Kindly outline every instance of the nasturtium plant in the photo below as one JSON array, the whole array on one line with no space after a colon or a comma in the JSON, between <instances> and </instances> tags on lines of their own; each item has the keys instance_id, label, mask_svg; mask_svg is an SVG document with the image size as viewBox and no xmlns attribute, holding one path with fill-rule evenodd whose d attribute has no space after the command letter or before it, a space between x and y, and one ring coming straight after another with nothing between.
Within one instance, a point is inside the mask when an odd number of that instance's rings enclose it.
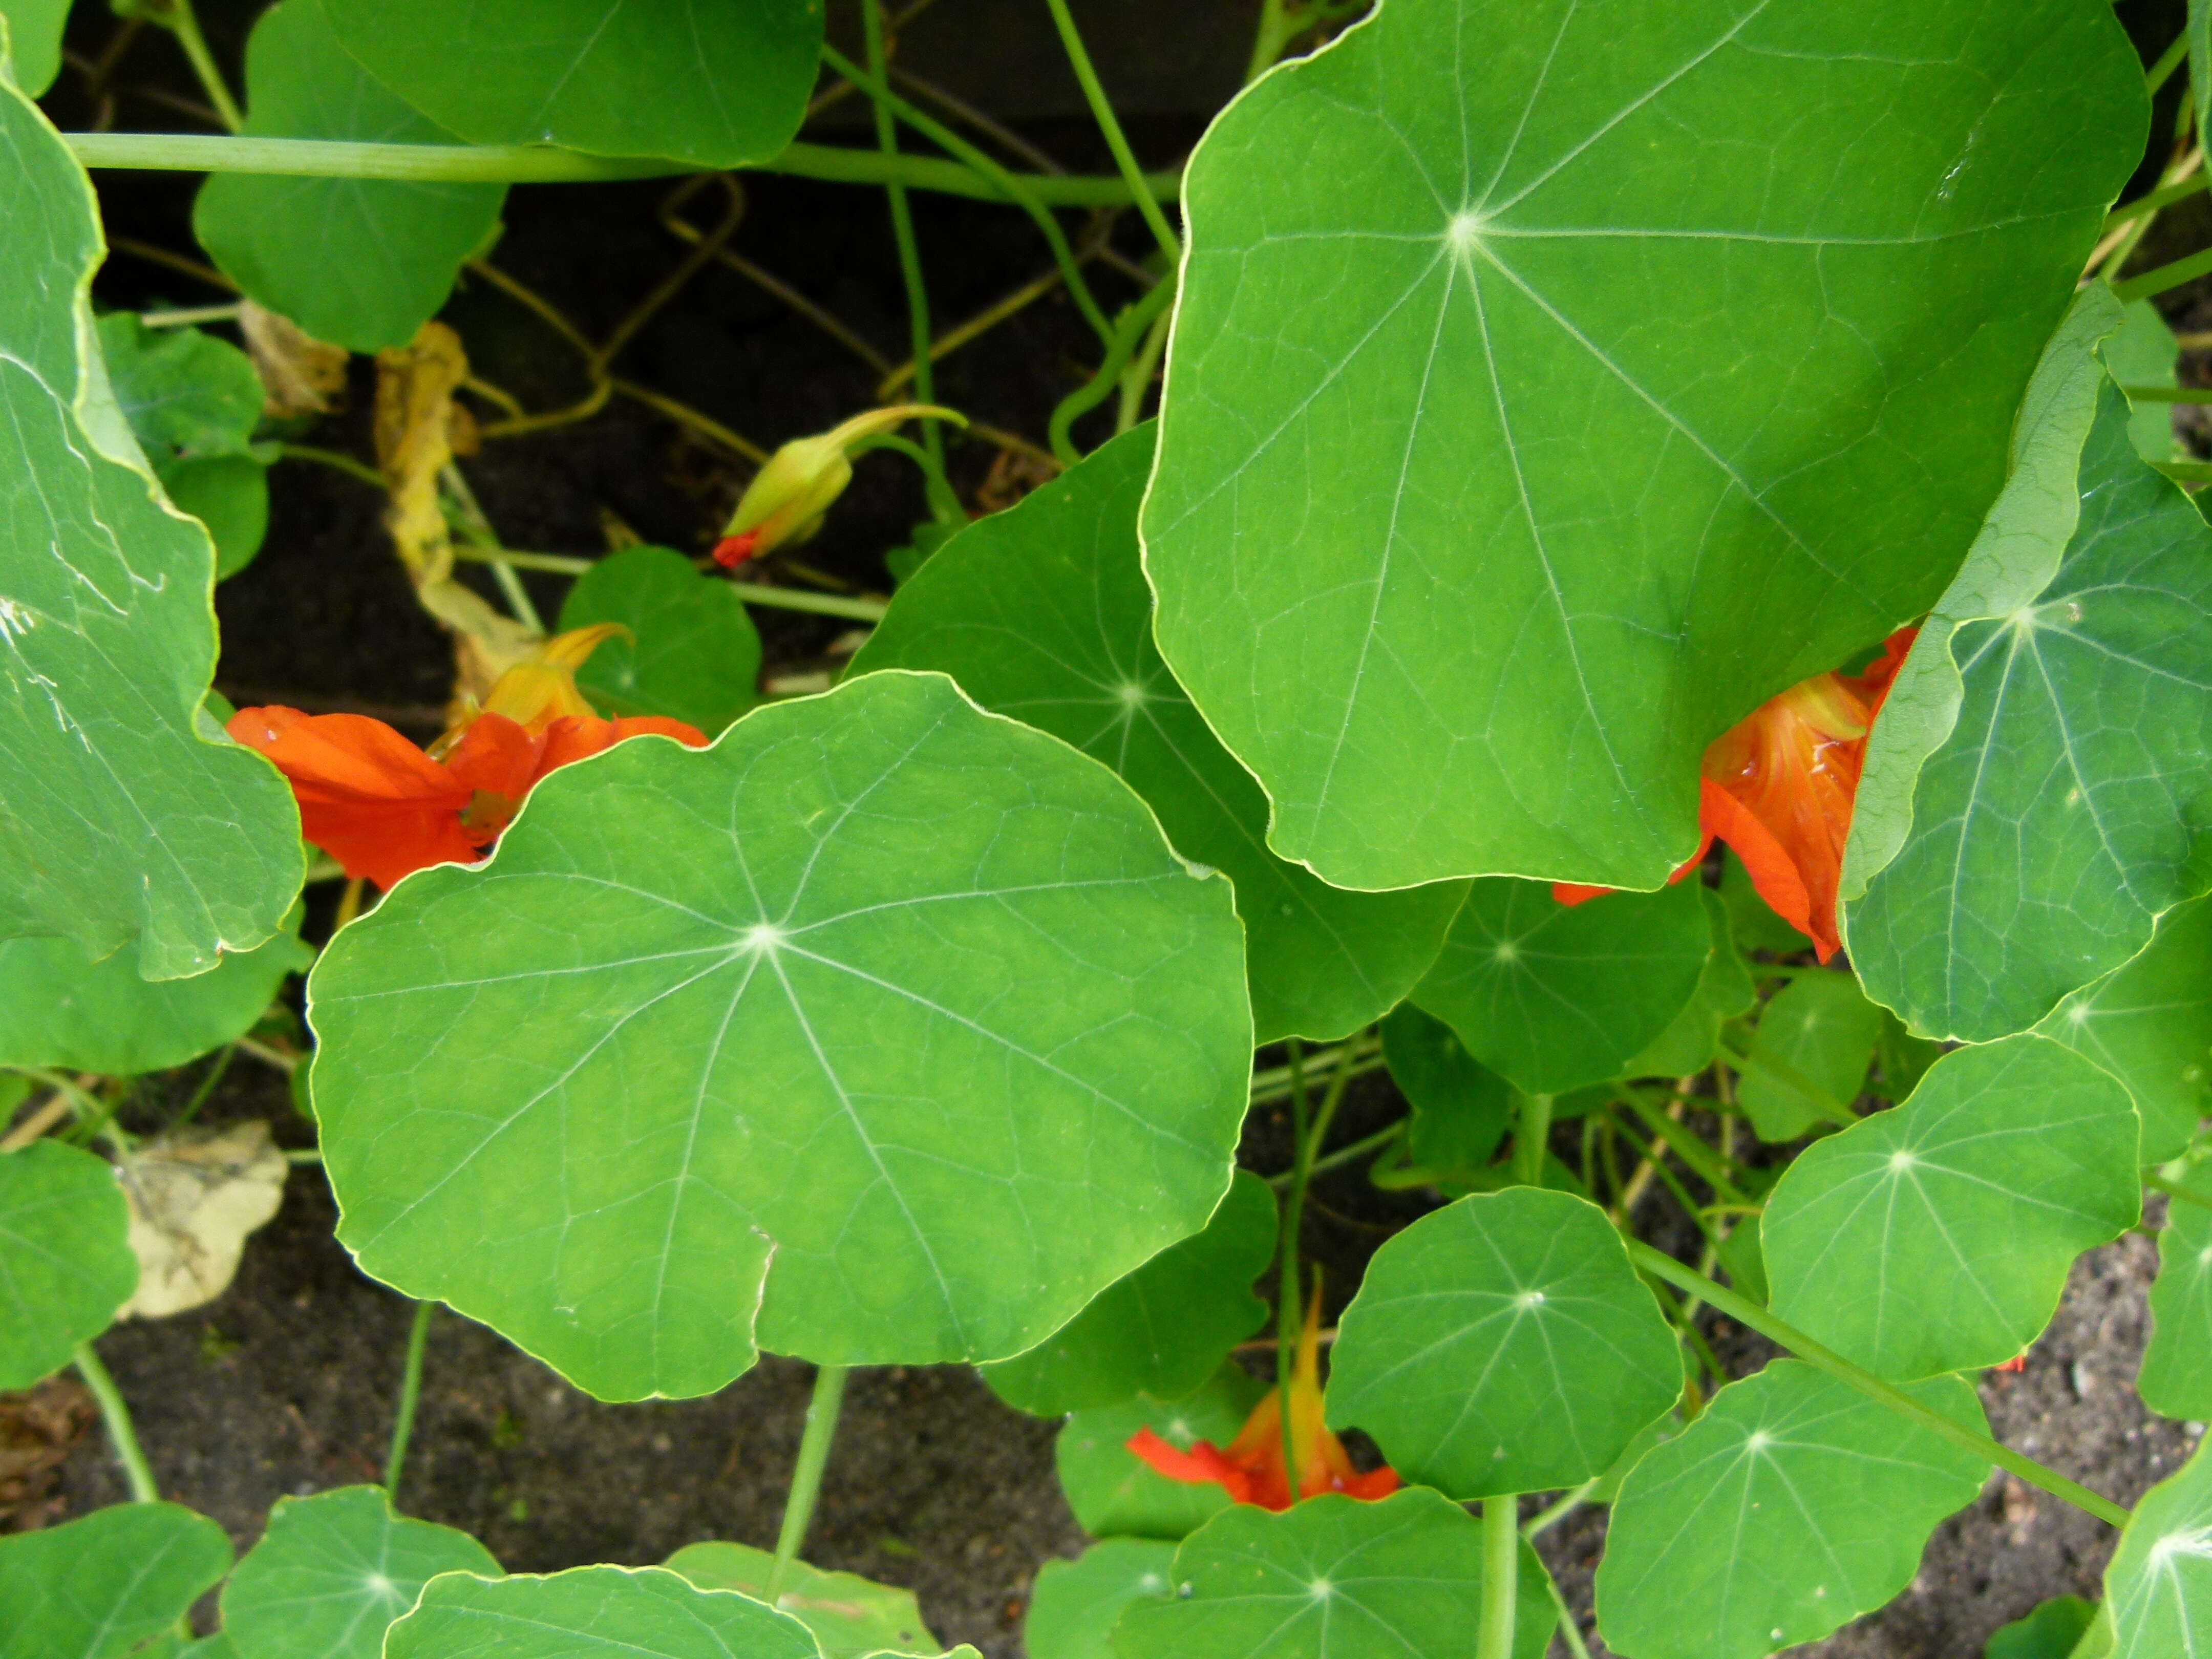
<instances>
[{"instance_id":1,"label":"nasturtium plant","mask_svg":"<svg viewBox=\"0 0 2212 1659\"><path fill-rule=\"evenodd\" d=\"M1380 1026L1383 1053L1392 1079L1411 1108L1405 1138L1411 1162L1425 1169L1478 1170L1487 1165L1515 1117L1512 1087L1473 1056L1453 1028L1408 1002L1394 1010Z\"/></svg>"},{"instance_id":2,"label":"nasturtium plant","mask_svg":"<svg viewBox=\"0 0 2212 1659\"><path fill-rule=\"evenodd\" d=\"M66 1524L0 1538L0 1606L9 1615L0 1625L0 1659L121 1659L160 1649L196 1600L222 1577L233 1561L230 1541L216 1522L173 1503L134 1503L100 1509Z\"/></svg>"},{"instance_id":3,"label":"nasturtium plant","mask_svg":"<svg viewBox=\"0 0 2212 1659\"><path fill-rule=\"evenodd\" d=\"M391 1626L385 1638L383 1659L819 1659L820 1647L804 1623L758 1601L729 1591L703 1591L669 1569L596 1565L550 1575L490 1578L457 1570L429 1579L410 1612Z\"/></svg>"},{"instance_id":4,"label":"nasturtium plant","mask_svg":"<svg viewBox=\"0 0 2212 1659\"><path fill-rule=\"evenodd\" d=\"M1622 1071L1628 1077L1681 1077L1698 1073L1711 1063L1719 1049L1721 1029L1729 1021L1751 1012L1757 1001L1757 988L1735 942L1726 903L1714 890L1701 888L1710 929L1711 950L1689 1002L1650 1045L1626 1062Z\"/></svg>"},{"instance_id":5,"label":"nasturtium plant","mask_svg":"<svg viewBox=\"0 0 2212 1659\"><path fill-rule=\"evenodd\" d=\"M1795 979L1766 1002L1751 1046L1738 1097L1761 1139L1780 1143L1795 1139L1819 1122L1838 1126L1848 1121L1866 1076L1882 1028L1882 1011L1867 999L1856 981L1849 975L1814 973Z\"/></svg>"},{"instance_id":6,"label":"nasturtium plant","mask_svg":"<svg viewBox=\"0 0 2212 1659\"><path fill-rule=\"evenodd\" d=\"M619 624L623 631L600 641L576 674L577 685L600 712L611 718L659 715L684 721L712 737L755 704L761 657L760 640L739 597L728 584L708 579L679 554L664 548L641 546L623 550L598 562L573 585L561 608L560 628L564 632L605 623Z\"/></svg>"},{"instance_id":7,"label":"nasturtium plant","mask_svg":"<svg viewBox=\"0 0 2212 1659\"><path fill-rule=\"evenodd\" d=\"M2212 1370L2203 1360L2212 1344L2212 1167L2200 1165L2190 1170L2169 1192L2166 1220L2159 1239L2160 1266L2148 1300L2153 1327L2136 1383L2137 1394L2151 1409L2166 1416L2200 1422L2212 1418Z\"/></svg>"},{"instance_id":8,"label":"nasturtium plant","mask_svg":"<svg viewBox=\"0 0 2212 1659\"><path fill-rule=\"evenodd\" d=\"M2105 1571L2106 1607L2113 1639L2107 1659L2159 1659L2202 1647L2212 1596L2212 1452L2201 1445L2181 1471L2152 1488L2139 1502Z\"/></svg>"},{"instance_id":9,"label":"nasturtium plant","mask_svg":"<svg viewBox=\"0 0 2212 1659\"><path fill-rule=\"evenodd\" d=\"M781 1588L771 1597L769 1589L776 1572L774 1553L726 1541L705 1541L678 1549L664 1565L702 1590L732 1590L774 1607L805 1625L820 1646L822 1659L859 1659L894 1651L902 1655L929 1656L943 1653L921 1618L913 1591L876 1583L851 1573L825 1571L798 1560L788 1564Z\"/></svg>"},{"instance_id":10,"label":"nasturtium plant","mask_svg":"<svg viewBox=\"0 0 2212 1659\"><path fill-rule=\"evenodd\" d=\"M1146 1428L1179 1450L1202 1440L1224 1446L1231 1442L1265 1391L1261 1384L1232 1363L1190 1395L1170 1401L1142 1395L1120 1404L1072 1413L1055 1441L1055 1462L1062 1490L1079 1523L1092 1534L1180 1540L1232 1502L1222 1486L1172 1481L1154 1472L1127 1449L1128 1440Z\"/></svg>"},{"instance_id":11,"label":"nasturtium plant","mask_svg":"<svg viewBox=\"0 0 2212 1659\"><path fill-rule=\"evenodd\" d=\"M61 64L61 39L69 9L69 0L10 0L0 11L0 27L5 28L9 72L16 85L33 98L46 92L57 76Z\"/></svg>"},{"instance_id":12,"label":"nasturtium plant","mask_svg":"<svg viewBox=\"0 0 2212 1659\"><path fill-rule=\"evenodd\" d=\"M126 1241L129 1215L112 1168L91 1153L51 1141L0 1154L0 1389L27 1389L68 1364L76 1346L104 1332L137 1287L140 1267Z\"/></svg>"},{"instance_id":13,"label":"nasturtium plant","mask_svg":"<svg viewBox=\"0 0 2212 1659\"><path fill-rule=\"evenodd\" d=\"M1028 1659L1112 1659L1112 1632L1123 1609L1139 1600L1167 1600L1171 1594L1172 1570L1177 1546L1167 1540L1134 1538L1107 1538L1091 1546L1077 1560L1055 1559L1044 1563L1034 1581L1021 1632Z\"/></svg>"}]
</instances>

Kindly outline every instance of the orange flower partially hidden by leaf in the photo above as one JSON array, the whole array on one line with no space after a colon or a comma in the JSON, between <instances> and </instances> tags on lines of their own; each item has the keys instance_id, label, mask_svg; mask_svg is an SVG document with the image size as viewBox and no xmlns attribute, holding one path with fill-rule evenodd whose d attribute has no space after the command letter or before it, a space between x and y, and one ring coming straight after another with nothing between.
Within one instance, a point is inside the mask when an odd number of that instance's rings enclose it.
<instances>
[{"instance_id":1,"label":"orange flower partially hidden by leaf","mask_svg":"<svg viewBox=\"0 0 2212 1659\"><path fill-rule=\"evenodd\" d=\"M1716 838L1729 846L1741 860L1757 892L1778 915L1813 940L1820 960L1826 962L1839 947L1835 908L1841 865L1869 733L1917 630L1909 627L1890 635L1881 655L1860 676L1819 673L1774 697L1710 745L1700 766L1700 823L1705 836L1697 854L1669 878L1679 881L1697 867ZM1576 904L1609 890L1562 883L1553 887L1559 902Z\"/></svg>"},{"instance_id":2,"label":"orange flower partially hidden by leaf","mask_svg":"<svg viewBox=\"0 0 2212 1659\"><path fill-rule=\"evenodd\" d=\"M1170 1479L1190 1484L1218 1484L1237 1501L1279 1511L1290 1508L1291 1499L1285 1462L1281 1410L1284 1389L1270 1389L1225 1450L1201 1439L1183 1451L1143 1427L1126 1443L1127 1449L1156 1472ZM1299 1498L1336 1492L1363 1499L1382 1498L1399 1489L1400 1477L1387 1466L1364 1474L1355 1469L1339 1438L1324 1425L1323 1399L1318 1378L1319 1294L1317 1286L1298 1343L1295 1365L1287 1389L1299 1474Z\"/></svg>"}]
</instances>

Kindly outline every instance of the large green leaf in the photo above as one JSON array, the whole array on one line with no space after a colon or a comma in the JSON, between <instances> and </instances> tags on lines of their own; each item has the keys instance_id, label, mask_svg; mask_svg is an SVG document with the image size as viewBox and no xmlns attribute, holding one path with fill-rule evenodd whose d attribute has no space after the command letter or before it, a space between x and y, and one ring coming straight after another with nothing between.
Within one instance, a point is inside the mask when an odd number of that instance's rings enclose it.
<instances>
[{"instance_id":1,"label":"large green leaf","mask_svg":"<svg viewBox=\"0 0 2212 1659\"><path fill-rule=\"evenodd\" d=\"M1147 1428L1180 1450L1201 1439L1224 1448L1234 1439L1267 1389L1232 1363L1193 1395L1170 1402L1143 1396L1129 1402L1073 1413L1055 1441L1055 1462L1061 1487L1079 1524L1092 1535L1181 1539L1231 1502L1226 1492L1216 1485L1176 1482L1154 1472L1127 1449L1127 1442L1140 1428Z\"/></svg>"},{"instance_id":2,"label":"large green leaf","mask_svg":"<svg viewBox=\"0 0 2212 1659\"><path fill-rule=\"evenodd\" d=\"M139 977L132 963L122 952L90 964L68 940L29 939L0 942L0 1065L58 1066L124 1076L179 1066L243 1034L261 1018L287 975L309 967L314 952L296 936L301 912L296 906L283 931L250 952L224 955L216 969L190 979L150 982Z\"/></svg>"},{"instance_id":3,"label":"large green leaf","mask_svg":"<svg viewBox=\"0 0 2212 1659\"><path fill-rule=\"evenodd\" d=\"M1697 883L1686 881L1652 893L1613 893L1572 906L1559 903L1542 883L1488 878L1474 883L1434 966L1412 994L1414 1003L1450 1025L1476 1059L1526 1091L1558 1093L1619 1076L1629 1060L1660 1036L1691 1003L1712 949L1711 935Z\"/></svg>"},{"instance_id":4,"label":"large green leaf","mask_svg":"<svg viewBox=\"0 0 2212 1659\"><path fill-rule=\"evenodd\" d=\"M2142 1162L2158 1163L2179 1155L2190 1142L2212 1100L2207 1070L2212 1066L2212 899L2200 899L2176 908L2160 918L2152 943L2133 960L2066 999L2036 1030L2075 1049L2116 1077L2128 1088L2143 1120Z\"/></svg>"},{"instance_id":5,"label":"large green leaf","mask_svg":"<svg viewBox=\"0 0 2212 1659\"><path fill-rule=\"evenodd\" d=\"M0 8L0 25L4 25L7 68L15 84L33 97L42 94L52 83L61 64L61 39L71 0L8 0Z\"/></svg>"},{"instance_id":6,"label":"large green leaf","mask_svg":"<svg viewBox=\"0 0 2212 1659\"><path fill-rule=\"evenodd\" d=\"M2075 1256L2115 1237L2139 1218L2138 1119L2124 1089L2088 1061L2043 1036L2024 1036L1985 1047L1959 1049L1936 1063L1905 1105L1873 1115L1809 1148L1789 1167L1766 1203L1761 1233L1774 1312L1823 1343L1887 1378L1910 1379L2001 1364L2027 1347L2051 1319Z\"/></svg>"},{"instance_id":7,"label":"large green leaf","mask_svg":"<svg viewBox=\"0 0 2212 1659\"><path fill-rule=\"evenodd\" d=\"M2202 1444L2180 1472L2155 1486L2138 1501L2106 1571L2104 1581L2115 1641L2106 1659L2193 1659L2212 1649L2212 1443Z\"/></svg>"},{"instance_id":8,"label":"large green leaf","mask_svg":"<svg viewBox=\"0 0 2212 1659\"><path fill-rule=\"evenodd\" d=\"M597 562L575 582L562 602L559 626L565 630L598 623L618 623L629 631L602 641L576 675L577 684L595 704L612 716L659 715L683 720L714 736L757 702L762 646L741 597L727 582L704 575L680 554L659 546L624 549Z\"/></svg>"},{"instance_id":9,"label":"large green leaf","mask_svg":"<svg viewBox=\"0 0 2212 1659\"><path fill-rule=\"evenodd\" d=\"M450 130L477 143L550 143L605 155L665 156L721 169L767 160L793 138L814 83L823 35L822 0L478 0L462 7L441 0L326 0L346 48L398 95Z\"/></svg>"},{"instance_id":10,"label":"large green leaf","mask_svg":"<svg viewBox=\"0 0 2212 1659\"><path fill-rule=\"evenodd\" d=\"M1926 1539L1939 1520L1973 1501L1988 1469L1975 1455L1802 1362L1784 1359L1723 1390L1680 1436L1655 1448L1628 1475L1613 1510L1595 1589L1600 1632L1611 1649L1644 1659L1753 1659L1821 1637L1886 1602L1911 1580ZM1972 1389L1954 1376L1910 1387L1923 1402L1980 1432L1984 1422Z\"/></svg>"},{"instance_id":11,"label":"large green leaf","mask_svg":"<svg viewBox=\"0 0 2212 1659\"><path fill-rule=\"evenodd\" d=\"M1266 1181L1241 1170L1204 1231L1167 1249L1098 1295L1069 1323L1024 1354L981 1368L984 1379L999 1396L1020 1409L1044 1417L1121 1402L1142 1394L1175 1400L1192 1393L1214 1374L1232 1346L1266 1321L1269 1305L1252 1293L1253 1284L1273 1255L1277 1229L1276 1201Z\"/></svg>"},{"instance_id":12,"label":"large green leaf","mask_svg":"<svg viewBox=\"0 0 2212 1659\"><path fill-rule=\"evenodd\" d=\"M2203 762L2212 727L2212 532L2185 494L2139 459L2128 434L2128 404L2087 355L2087 343L2117 308L2094 287L2057 341L2023 416L2022 459L1984 535L1922 634L1869 743L1859 811L1874 794L1875 818L1854 824L1844 883L1846 941L1869 994L1929 1035L1983 1042L2035 1025L2068 994L2122 964L2148 944L2160 914L2204 891L2212 866L2201 831L2212 815Z\"/></svg>"},{"instance_id":13,"label":"large green leaf","mask_svg":"<svg viewBox=\"0 0 2212 1659\"><path fill-rule=\"evenodd\" d=\"M1401 1474L1462 1499L1572 1486L1604 1472L1638 1431L1665 1413L1681 1392L1681 1366L1676 1339L1602 1211L1569 1194L1522 1186L1460 1200L1424 1218L1389 1240L1371 1260L1358 1295L1341 1317L1326 1402L1330 1425L1366 1430Z\"/></svg>"},{"instance_id":14,"label":"large green leaf","mask_svg":"<svg viewBox=\"0 0 2212 1659\"><path fill-rule=\"evenodd\" d=\"M112 1166L88 1152L51 1141L41 1141L0 1157L0 1389L25 1389L69 1363L75 1346L104 1331L137 1288L140 1267L126 1240L130 1217Z\"/></svg>"},{"instance_id":15,"label":"large green leaf","mask_svg":"<svg viewBox=\"0 0 2212 1659\"><path fill-rule=\"evenodd\" d=\"M1433 962L1465 889L1452 882L1391 894L1345 892L1267 850L1267 798L1193 709L1152 645L1152 599L1139 567L1135 525L1154 441L1150 424L1115 440L1060 479L961 532L899 590L884 622L854 659L854 672L889 666L943 670L986 707L1049 731L1113 767L1153 807L1178 850L1229 875L1245 922L1256 1040L1340 1037L1376 1019L1403 998Z\"/></svg>"},{"instance_id":16,"label":"large green leaf","mask_svg":"<svg viewBox=\"0 0 2212 1659\"><path fill-rule=\"evenodd\" d=\"M1735 942L1729 904L1718 892L1701 886L1712 945L1689 1003L1649 1046L1626 1062L1622 1075L1632 1078L1648 1076L1678 1078L1700 1072L1711 1063L1719 1049L1721 1026L1751 1010L1756 1003L1756 987Z\"/></svg>"},{"instance_id":17,"label":"large green leaf","mask_svg":"<svg viewBox=\"0 0 2212 1659\"><path fill-rule=\"evenodd\" d=\"M1273 846L1344 885L1383 888L1465 873L1503 873L1654 888L1697 843L1698 764L1705 744L1770 696L1874 641L1929 605L2000 483L2011 414L2112 200L2140 156L2145 106L2136 57L2102 0L2021 0L1995 13L1917 0L1387 1L1362 27L1245 90L1193 156L1183 196L1191 240L1170 346L1159 463L1143 524L1164 653L1196 704L1273 799Z\"/></svg>"},{"instance_id":18,"label":"large green leaf","mask_svg":"<svg viewBox=\"0 0 2212 1659\"><path fill-rule=\"evenodd\" d=\"M223 1529L212 1520L172 1503L112 1505L60 1526L0 1538L0 1659L121 1659L168 1633L198 1597L220 1580L232 1561L232 1547Z\"/></svg>"},{"instance_id":19,"label":"large green leaf","mask_svg":"<svg viewBox=\"0 0 2212 1659\"><path fill-rule=\"evenodd\" d=\"M848 1572L827 1571L795 1559L787 1565L781 1590L771 1604L805 1625L821 1646L823 1659L850 1659L892 1651L912 1655L933 1655L944 1652L923 1621L913 1591L873 1583ZM665 1565L700 1589L732 1590L765 1602L776 1559L772 1552L735 1543L707 1541L687 1546L672 1555Z\"/></svg>"},{"instance_id":20,"label":"large green leaf","mask_svg":"<svg viewBox=\"0 0 2212 1659\"><path fill-rule=\"evenodd\" d=\"M321 1042L313 1085L327 1172L344 1212L339 1234L370 1273L478 1317L604 1398L710 1393L750 1364L758 1342L824 1363L921 1363L999 1358L1033 1347L1113 1281L1204 1225L1224 1190L1248 1089L1250 1043L1241 942L1228 887L1176 859L1147 809L1106 769L1046 736L977 710L941 675L867 675L824 696L756 709L704 753L641 737L541 781L487 870L444 866L415 874L328 948L310 981L311 1016Z\"/></svg>"},{"instance_id":21,"label":"large green leaf","mask_svg":"<svg viewBox=\"0 0 2212 1659\"><path fill-rule=\"evenodd\" d=\"M1867 1075L1883 1024L1883 1011L1868 999L1848 973L1826 972L1797 977L1773 997L1761 1013L1742 1075L1739 1098L1760 1139L1771 1143L1796 1139L1818 1122L1847 1123Z\"/></svg>"},{"instance_id":22,"label":"large green leaf","mask_svg":"<svg viewBox=\"0 0 2212 1659\"><path fill-rule=\"evenodd\" d=\"M312 336L364 352L405 343L446 300L461 260L485 241L498 221L504 185L222 173L209 179L194 204L193 230L216 264L258 302L289 318ZM368 76L337 42L321 0L280 0L256 22L246 51L247 135L410 143L451 143L453 136L393 96Z\"/></svg>"},{"instance_id":23,"label":"large green leaf","mask_svg":"<svg viewBox=\"0 0 2212 1659\"><path fill-rule=\"evenodd\" d=\"M554 1574L488 1579L455 1571L429 1580L412 1611L391 1626L382 1659L819 1659L820 1649L803 1623L752 1599L728 1591L704 1591L667 1569L593 1565Z\"/></svg>"},{"instance_id":24,"label":"large green leaf","mask_svg":"<svg viewBox=\"0 0 2212 1659\"><path fill-rule=\"evenodd\" d=\"M9 433L0 477L0 936L64 935L99 957L136 940L136 966L149 977L175 978L215 967L220 951L249 949L270 935L298 889L304 866L289 792L276 771L199 717L216 656L212 551L204 530L167 510L106 385L84 293L102 252L92 190L60 138L16 89L0 86L0 222L7 225L0 285L0 417Z\"/></svg>"},{"instance_id":25,"label":"large green leaf","mask_svg":"<svg viewBox=\"0 0 2212 1659\"><path fill-rule=\"evenodd\" d=\"M2182 1183L2194 1197L2170 1197L2166 1224L2159 1237L2160 1267L2148 1301L2153 1325L2136 1382L2137 1394L2152 1410L2175 1419L2203 1421L2212 1418L2212 1167L2197 1165Z\"/></svg>"},{"instance_id":26,"label":"large green leaf","mask_svg":"<svg viewBox=\"0 0 2212 1659\"><path fill-rule=\"evenodd\" d=\"M387 1627L412 1607L424 1583L442 1572L464 1572L497 1577L501 1565L477 1540L456 1528L397 1516L382 1487L357 1486L276 1502L262 1537L241 1560L222 1592L222 1629L237 1659L380 1659Z\"/></svg>"},{"instance_id":27,"label":"large green leaf","mask_svg":"<svg viewBox=\"0 0 2212 1659\"><path fill-rule=\"evenodd\" d=\"M1167 1540L1111 1537L1092 1546L1077 1560L1055 1559L1044 1562L1036 1577L1021 1631L1026 1659L1112 1659L1111 1631L1124 1608L1139 1599L1165 1600L1170 1594L1176 1545Z\"/></svg>"},{"instance_id":28,"label":"large green leaf","mask_svg":"<svg viewBox=\"0 0 2212 1659\"><path fill-rule=\"evenodd\" d=\"M1233 1506L1183 1542L1174 1560L1174 1597L1132 1601L1114 1632L1114 1651L1122 1659L1389 1659L1466 1652L1480 1620L1483 1599L1483 1528L1474 1517L1432 1491L1415 1487L1372 1503L1327 1494L1278 1514L1250 1506ZM1525 1544L1520 1547L1513 1659L1541 1659L1558 1618L1541 1565Z\"/></svg>"}]
</instances>

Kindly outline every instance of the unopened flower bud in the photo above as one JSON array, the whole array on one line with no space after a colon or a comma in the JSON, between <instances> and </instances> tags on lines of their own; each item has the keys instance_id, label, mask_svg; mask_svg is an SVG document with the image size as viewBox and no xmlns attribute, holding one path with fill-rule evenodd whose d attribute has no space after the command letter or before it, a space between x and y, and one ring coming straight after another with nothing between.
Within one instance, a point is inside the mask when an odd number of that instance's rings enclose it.
<instances>
[{"instance_id":1,"label":"unopened flower bud","mask_svg":"<svg viewBox=\"0 0 2212 1659\"><path fill-rule=\"evenodd\" d=\"M817 530L828 509L843 491L853 476L849 452L855 444L888 432L908 419L926 416L965 422L955 411L932 405L907 404L868 410L821 434L791 441L777 449L745 490L714 551L715 561L729 568L784 544L807 539Z\"/></svg>"}]
</instances>

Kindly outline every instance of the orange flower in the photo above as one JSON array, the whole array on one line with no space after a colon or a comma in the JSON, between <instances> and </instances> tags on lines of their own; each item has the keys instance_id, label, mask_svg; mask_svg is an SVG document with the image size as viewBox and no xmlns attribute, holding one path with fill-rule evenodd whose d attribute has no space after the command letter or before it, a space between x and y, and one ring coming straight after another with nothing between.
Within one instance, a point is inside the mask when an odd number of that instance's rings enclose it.
<instances>
[{"instance_id":1,"label":"orange flower","mask_svg":"<svg viewBox=\"0 0 2212 1659\"><path fill-rule=\"evenodd\" d=\"M592 714L574 687L573 672L612 628L604 626L555 636L532 659L503 673L481 711L440 738L426 754L384 722L352 714L310 715L281 705L240 709L227 726L232 738L265 755L289 781L300 809L303 836L338 860L348 875L388 889L411 871L436 864L473 862L512 819L530 788L548 772L638 734L663 735L696 748L707 744L705 734L684 723L657 716L603 720Z\"/></svg>"},{"instance_id":2,"label":"orange flower","mask_svg":"<svg viewBox=\"0 0 2212 1659\"><path fill-rule=\"evenodd\" d=\"M1729 846L1741 859L1758 893L1778 914L1813 940L1820 960L1826 962L1837 951L1836 902L1841 865L1869 733L1917 630L1909 627L1890 635L1881 655L1861 675L1817 674L1774 697L1710 745L1702 761L1700 784L1703 840L1696 854L1669 878L1679 881L1698 866L1716 838ZM1554 897L1571 905L1610 890L1555 883Z\"/></svg>"},{"instance_id":3,"label":"orange flower","mask_svg":"<svg viewBox=\"0 0 2212 1659\"><path fill-rule=\"evenodd\" d=\"M1269 1390L1225 1451L1201 1439L1183 1452L1145 1427L1126 1442L1127 1449L1158 1473L1170 1479L1193 1484L1218 1484L1237 1501L1279 1511L1289 1508L1291 1501L1285 1462L1281 1413L1282 1389ZM1399 1489L1399 1476L1387 1466L1364 1474L1355 1469L1339 1438L1324 1425L1323 1399L1318 1379L1319 1291L1317 1286L1298 1343L1294 1370L1287 1387L1299 1474L1299 1498L1335 1492L1365 1500L1382 1498Z\"/></svg>"}]
</instances>

